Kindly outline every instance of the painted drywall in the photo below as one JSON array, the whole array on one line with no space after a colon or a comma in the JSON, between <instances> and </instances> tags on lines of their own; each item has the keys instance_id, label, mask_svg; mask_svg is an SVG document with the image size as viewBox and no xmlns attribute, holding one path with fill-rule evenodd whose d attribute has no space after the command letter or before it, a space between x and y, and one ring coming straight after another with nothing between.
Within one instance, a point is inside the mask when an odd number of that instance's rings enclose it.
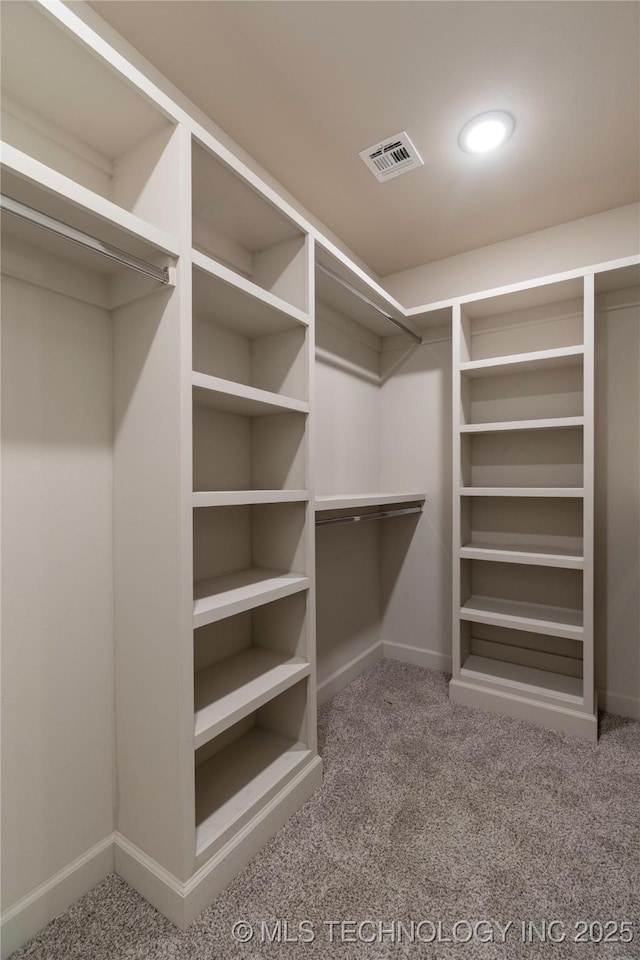
<instances>
[{"instance_id":1,"label":"painted drywall","mask_svg":"<svg viewBox=\"0 0 640 960\"><path fill-rule=\"evenodd\" d=\"M3 542L2 593L2 784L2 902L5 910L112 833L114 826L114 742L112 504L111 326L108 311L3 274L2 293L2 520Z\"/></svg>"},{"instance_id":2,"label":"painted drywall","mask_svg":"<svg viewBox=\"0 0 640 960\"><path fill-rule=\"evenodd\" d=\"M600 692L600 706L614 713L640 719L640 290L603 295L596 316L596 405L595 428L596 439L595 506L595 636L596 682Z\"/></svg>"},{"instance_id":3,"label":"painted drywall","mask_svg":"<svg viewBox=\"0 0 640 960\"><path fill-rule=\"evenodd\" d=\"M407 308L433 303L543 276L581 268L585 266L636 255L640 241L640 204L631 204L502 242L491 245L381 278L382 285Z\"/></svg>"},{"instance_id":4,"label":"painted drywall","mask_svg":"<svg viewBox=\"0 0 640 960\"><path fill-rule=\"evenodd\" d=\"M327 307L320 306L317 318L315 408L315 485L317 495L379 491L380 436L379 431L379 340L364 329L352 324L360 339L339 328L340 318ZM316 640L319 699L339 688L341 679L349 677L349 664L354 660L366 665L370 656L380 656L381 630L379 540L379 524L371 523L319 527L316 531Z\"/></svg>"},{"instance_id":5,"label":"painted drywall","mask_svg":"<svg viewBox=\"0 0 640 960\"><path fill-rule=\"evenodd\" d=\"M383 369L394 371L384 381L381 391L380 427L382 487L391 490L425 490L426 499L422 515L417 523L413 517L399 518L386 522L381 531L382 542L381 561L383 601L382 635L384 656L410 661L429 668L450 670L451 660L451 341L448 333L434 342L416 347L407 347L406 343L382 355Z\"/></svg>"}]
</instances>

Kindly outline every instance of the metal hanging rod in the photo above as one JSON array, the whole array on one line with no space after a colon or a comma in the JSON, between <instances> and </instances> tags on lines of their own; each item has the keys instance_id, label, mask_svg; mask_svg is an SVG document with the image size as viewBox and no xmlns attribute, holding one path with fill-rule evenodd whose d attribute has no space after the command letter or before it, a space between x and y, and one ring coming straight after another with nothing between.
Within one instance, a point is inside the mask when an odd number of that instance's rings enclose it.
<instances>
[{"instance_id":1,"label":"metal hanging rod","mask_svg":"<svg viewBox=\"0 0 640 960\"><path fill-rule=\"evenodd\" d=\"M319 263L318 262L317 268L326 275L338 283L353 295L373 309L380 315L400 329L414 340L418 344L422 344L422 338L400 320L393 317L332 270Z\"/></svg>"},{"instance_id":2,"label":"metal hanging rod","mask_svg":"<svg viewBox=\"0 0 640 960\"><path fill-rule=\"evenodd\" d=\"M126 252L28 206L2 194L0 198L0 209L4 212L47 231L55 235L79 245L93 252L134 270L163 284L169 284L169 276L168 269L155 266Z\"/></svg>"},{"instance_id":3,"label":"metal hanging rod","mask_svg":"<svg viewBox=\"0 0 640 960\"><path fill-rule=\"evenodd\" d=\"M378 520L387 518L419 513L422 513L422 507L411 507L390 511L383 511L367 514L330 518L320 518L315 521L316 526L334 524L341 524L373 520Z\"/></svg>"}]
</instances>

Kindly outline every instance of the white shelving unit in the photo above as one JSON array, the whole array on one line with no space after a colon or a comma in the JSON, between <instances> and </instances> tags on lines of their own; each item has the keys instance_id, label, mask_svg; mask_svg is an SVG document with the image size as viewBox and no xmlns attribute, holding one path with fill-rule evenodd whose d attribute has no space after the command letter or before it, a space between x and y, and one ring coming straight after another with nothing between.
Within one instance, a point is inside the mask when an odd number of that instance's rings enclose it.
<instances>
[{"instance_id":1,"label":"white shelving unit","mask_svg":"<svg viewBox=\"0 0 640 960\"><path fill-rule=\"evenodd\" d=\"M316 751L315 717L314 524L309 489L309 371L314 319L309 304L311 240L279 209L246 182L198 139L192 141L192 370L190 377L193 417L193 655L194 870L214 862L224 846L218 890L233 863L238 870L249 853L281 823L291 805L305 799L318 783L321 767Z\"/></svg>"},{"instance_id":2,"label":"white shelving unit","mask_svg":"<svg viewBox=\"0 0 640 960\"><path fill-rule=\"evenodd\" d=\"M164 285L15 218L3 215L3 272L84 305L87 318L110 316L113 330L113 497L118 795L117 871L178 925L184 928L319 785L322 767L316 748L314 514L310 482L310 374L313 343L313 241L307 225L202 127L62 3L15 4L3 12L2 188L7 197L163 270Z\"/></svg>"},{"instance_id":3,"label":"white shelving unit","mask_svg":"<svg viewBox=\"0 0 640 960\"><path fill-rule=\"evenodd\" d=\"M534 721L590 740L598 737L593 668L593 393L594 389L593 276L587 276L461 303L454 309L453 346L454 473L453 676L450 685L451 699Z\"/></svg>"}]
</instances>

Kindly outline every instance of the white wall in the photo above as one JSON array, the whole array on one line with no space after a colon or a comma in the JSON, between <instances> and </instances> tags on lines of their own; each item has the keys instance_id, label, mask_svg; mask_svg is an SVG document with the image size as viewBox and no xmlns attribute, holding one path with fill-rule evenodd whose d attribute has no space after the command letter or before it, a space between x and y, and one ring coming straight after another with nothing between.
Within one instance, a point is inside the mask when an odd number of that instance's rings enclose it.
<instances>
[{"instance_id":1,"label":"white wall","mask_svg":"<svg viewBox=\"0 0 640 960\"><path fill-rule=\"evenodd\" d=\"M640 204L631 204L472 251L384 277L381 281L384 287L407 308L471 294L503 285L532 279L637 254L640 235Z\"/></svg>"},{"instance_id":2,"label":"white wall","mask_svg":"<svg viewBox=\"0 0 640 960\"><path fill-rule=\"evenodd\" d=\"M640 720L640 289L621 295L604 295L596 319L596 423L595 628L596 682L600 692L600 706L614 713Z\"/></svg>"},{"instance_id":3,"label":"white wall","mask_svg":"<svg viewBox=\"0 0 640 960\"><path fill-rule=\"evenodd\" d=\"M2 899L4 911L111 834L114 826L114 750L112 504L111 326L108 311L3 275L2 296L2 549L2 712Z\"/></svg>"},{"instance_id":4,"label":"white wall","mask_svg":"<svg viewBox=\"0 0 640 960\"><path fill-rule=\"evenodd\" d=\"M316 494L379 492L380 446L379 419L379 339L357 325L351 324L351 336L339 327L340 319L328 308L323 306L318 309L316 362L315 475ZM381 655L381 613L379 523L330 525L316 528L317 671L320 703L372 661Z\"/></svg>"},{"instance_id":5,"label":"white wall","mask_svg":"<svg viewBox=\"0 0 640 960\"><path fill-rule=\"evenodd\" d=\"M425 490L427 499L417 526L413 517L397 518L382 524L383 647L385 656L412 662L435 669L450 669L451 661L451 368L451 341L448 333L435 342L412 348L403 347L383 353L383 368L394 370L381 388L381 455L382 487L391 490Z\"/></svg>"}]
</instances>

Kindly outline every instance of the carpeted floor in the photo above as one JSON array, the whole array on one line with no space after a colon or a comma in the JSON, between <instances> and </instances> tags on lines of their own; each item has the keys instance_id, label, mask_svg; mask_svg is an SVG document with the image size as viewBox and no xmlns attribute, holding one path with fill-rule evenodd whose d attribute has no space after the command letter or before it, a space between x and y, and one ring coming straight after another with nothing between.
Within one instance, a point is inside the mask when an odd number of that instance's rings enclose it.
<instances>
[{"instance_id":1,"label":"carpeted floor","mask_svg":"<svg viewBox=\"0 0 640 960\"><path fill-rule=\"evenodd\" d=\"M401 957L478 960L522 960L609 956L624 960L640 959L640 724L604 715L599 744L591 744L448 703L446 674L382 660L320 710L320 747L325 766L324 785L185 934L178 931L114 874L14 955L15 960L231 960L238 958L358 958L366 960ZM523 942L522 921L561 921L549 930L553 943ZM586 939L627 938L621 920L634 923L633 943L575 943L583 928L579 921L595 924L585 930ZM240 919L252 923L256 934L247 944L234 941L231 928ZM282 940L298 935L313 942L278 942L277 919ZM341 921L374 921L359 927Z\"/></svg>"}]
</instances>

